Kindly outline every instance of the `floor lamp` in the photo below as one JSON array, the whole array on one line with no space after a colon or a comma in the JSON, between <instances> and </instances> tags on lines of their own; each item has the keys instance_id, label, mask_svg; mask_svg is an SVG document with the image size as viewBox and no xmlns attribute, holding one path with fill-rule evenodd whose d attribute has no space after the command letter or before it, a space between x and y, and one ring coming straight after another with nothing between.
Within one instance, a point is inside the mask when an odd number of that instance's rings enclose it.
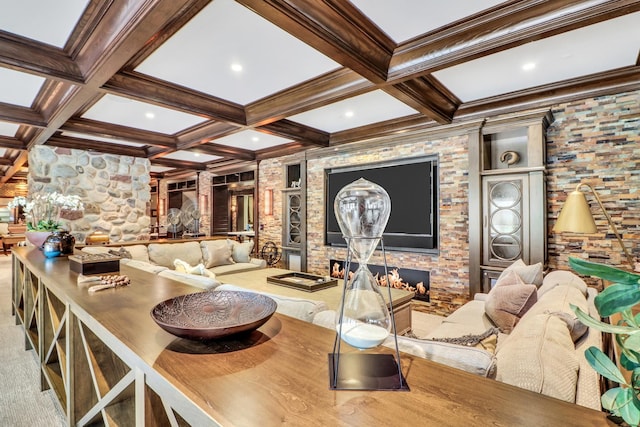
<instances>
[{"instance_id":1,"label":"floor lamp","mask_svg":"<svg viewBox=\"0 0 640 427\"><path fill-rule=\"evenodd\" d=\"M584 183L580 183L573 192L569 194L553 228L553 232L567 232L588 234L597 233L597 228L584 193L579 190L581 186L585 186L590 189L603 212L631 267L634 268L634 262L632 256L624 245L621 237L609 214L605 208L598 194L590 184Z\"/></svg>"}]
</instances>

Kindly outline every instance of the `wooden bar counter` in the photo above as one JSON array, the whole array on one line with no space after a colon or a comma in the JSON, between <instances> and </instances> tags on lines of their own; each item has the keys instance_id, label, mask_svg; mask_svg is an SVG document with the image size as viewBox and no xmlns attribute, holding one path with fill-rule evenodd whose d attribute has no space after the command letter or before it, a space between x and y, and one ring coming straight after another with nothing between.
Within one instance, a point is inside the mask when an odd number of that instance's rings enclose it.
<instances>
[{"instance_id":1,"label":"wooden bar counter","mask_svg":"<svg viewBox=\"0 0 640 427\"><path fill-rule=\"evenodd\" d=\"M17 248L13 255L13 300L17 323L24 325L26 345L39 353L42 369L42 387L54 389L70 425L111 425L278 426L414 426L596 426L611 425L603 413L560 401L408 355L401 356L403 369L411 392L333 391L329 389L327 355L332 350L334 335L332 331L276 313L267 323L253 333L233 339L205 343L183 340L164 331L155 324L149 313L154 305L169 298L199 290L141 272L128 271L131 286L92 293L76 284L77 274L70 271L67 258L45 259L37 248Z\"/></svg>"}]
</instances>

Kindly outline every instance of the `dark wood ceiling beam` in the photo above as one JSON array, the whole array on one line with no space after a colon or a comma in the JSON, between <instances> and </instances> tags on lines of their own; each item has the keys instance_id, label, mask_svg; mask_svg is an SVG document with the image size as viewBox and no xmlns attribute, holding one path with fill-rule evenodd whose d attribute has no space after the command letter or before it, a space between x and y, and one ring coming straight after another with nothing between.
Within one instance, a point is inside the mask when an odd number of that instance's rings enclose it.
<instances>
[{"instance_id":1,"label":"dark wood ceiling beam","mask_svg":"<svg viewBox=\"0 0 640 427\"><path fill-rule=\"evenodd\" d=\"M235 133L243 129L243 128L224 122L207 122L196 126L188 130L177 135L176 136L178 142L177 149L185 149L207 143L219 138Z\"/></svg>"},{"instance_id":2,"label":"dark wood ceiling beam","mask_svg":"<svg viewBox=\"0 0 640 427\"><path fill-rule=\"evenodd\" d=\"M22 141L16 138L5 136L1 136L0 134L0 147L10 149L22 150L26 150L26 144Z\"/></svg>"},{"instance_id":3,"label":"dark wood ceiling beam","mask_svg":"<svg viewBox=\"0 0 640 427\"><path fill-rule=\"evenodd\" d=\"M531 88L519 91L466 103L462 105L456 114L456 119L466 119L476 116L486 116L506 113L548 106L572 101L617 93L621 93L640 89L640 66L630 66L604 72Z\"/></svg>"},{"instance_id":4,"label":"dark wood ceiling beam","mask_svg":"<svg viewBox=\"0 0 640 427\"><path fill-rule=\"evenodd\" d=\"M414 132L425 129L437 127L437 123L421 114L413 115L390 120L334 133L331 136L331 142L330 146L340 145L352 142L363 141L370 139L404 134L408 132Z\"/></svg>"},{"instance_id":5,"label":"dark wood ceiling beam","mask_svg":"<svg viewBox=\"0 0 640 427\"><path fill-rule=\"evenodd\" d=\"M240 3L342 65L351 69L375 83L383 83L387 78L388 67L395 43L354 6L350 2L334 0L317 1L299 0L236 0Z\"/></svg>"},{"instance_id":6,"label":"dark wood ceiling beam","mask_svg":"<svg viewBox=\"0 0 640 427\"><path fill-rule=\"evenodd\" d=\"M395 82L426 74L464 62L531 42L640 10L640 0L589 1L543 0L518 0L506 5L500 5L479 14L398 46L390 62L388 81Z\"/></svg>"},{"instance_id":7,"label":"dark wood ceiling beam","mask_svg":"<svg viewBox=\"0 0 640 427\"><path fill-rule=\"evenodd\" d=\"M296 141L288 144L279 145L274 147L264 149L256 151L256 159L261 160L293 154L309 149L309 146L301 142Z\"/></svg>"},{"instance_id":8,"label":"dark wood ceiling beam","mask_svg":"<svg viewBox=\"0 0 640 427\"><path fill-rule=\"evenodd\" d=\"M127 63L133 52L138 52L145 44L159 33L167 23L186 10L194 2L189 0L149 0L144 2L110 2L110 6L101 17L100 21L77 54L76 61L85 79L85 86L71 89L50 118L47 128L36 132L28 146L45 143L66 121L75 115L77 111L94 98L96 91Z\"/></svg>"},{"instance_id":9,"label":"dark wood ceiling beam","mask_svg":"<svg viewBox=\"0 0 640 427\"><path fill-rule=\"evenodd\" d=\"M55 78L79 84L84 82L83 76L78 66L61 49L33 40L20 37L0 30L0 65L19 71L37 75L48 78Z\"/></svg>"},{"instance_id":10,"label":"dark wood ceiling beam","mask_svg":"<svg viewBox=\"0 0 640 427\"><path fill-rule=\"evenodd\" d=\"M146 151L144 148L115 144L101 142L80 138L56 135L54 135L47 140L47 145L72 149L79 149L89 151L128 156L146 158Z\"/></svg>"},{"instance_id":11,"label":"dark wood ceiling beam","mask_svg":"<svg viewBox=\"0 0 640 427\"><path fill-rule=\"evenodd\" d=\"M374 84L348 68L340 68L313 79L250 104L245 107L248 125L260 126L293 115L324 106L347 98L367 92L376 88Z\"/></svg>"},{"instance_id":12,"label":"dark wood ceiling beam","mask_svg":"<svg viewBox=\"0 0 640 427\"><path fill-rule=\"evenodd\" d=\"M450 123L456 110L461 103L459 99L438 81L435 77L428 75L405 81L389 86L383 87L384 91L432 119L442 124Z\"/></svg>"},{"instance_id":13,"label":"dark wood ceiling beam","mask_svg":"<svg viewBox=\"0 0 640 427\"><path fill-rule=\"evenodd\" d=\"M255 160L256 157L253 151L228 146L220 144L210 143L209 143L191 147L190 151L191 151L228 158L234 158L240 160Z\"/></svg>"},{"instance_id":14,"label":"dark wood ceiling beam","mask_svg":"<svg viewBox=\"0 0 640 427\"><path fill-rule=\"evenodd\" d=\"M17 124L41 127L46 127L47 124L42 115L30 108L4 103L0 102L0 120Z\"/></svg>"},{"instance_id":15,"label":"dark wood ceiling beam","mask_svg":"<svg viewBox=\"0 0 640 427\"><path fill-rule=\"evenodd\" d=\"M206 164L184 161L159 157L152 159L151 164L160 166L176 168L196 170L206 170L207 168Z\"/></svg>"},{"instance_id":16,"label":"dark wood ceiling beam","mask_svg":"<svg viewBox=\"0 0 640 427\"><path fill-rule=\"evenodd\" d=\"M28 151L22 151L14 161L12 166L5 171L5 173L0 179L0 184L3 184L9 181L16 175L20 173L23 166L25 166L28 162ZM0 140L1 141L2 136Z\"/></svg>"},{"instance_id":17,"label":"dark wood ceiling beam","mask_svg":"<svg viewBox=\"0 0 640 427\"><path fill-rule=\"evenodd\" d=\"M256 130L270 134L294 140L306 146L311 145L325 147L329 145L330 134L326 132L298 123L284 119L283 119L278 121L270 123L260 127L256 128Z\"/></svg>"},{"instance_id":18,"label":"dark wood ceiling beam","mask_svg":"<svg viewBox=\"0 0 640 427\"><path fill-rule=\"evenodd\" d=\"M245 109L240 105L213 96L138 73L130 72L122 72L113 76L103 87L105 91L161 106L179 110L186 113L199 115L212 119L227 121L241 125L246 125Z\"/></svg>"},{"instance_id":19,"label":"dark wood ceiling beam","mask_svg":"<svg viewBox=\"0 0 640 427\"><path fill-rule=\"evenodd\" d=\"M164 134L112 124L81 118L72 118L59 128L61 131L65 131L118 139L125 141L161 147L166 148L175 149L177 145L175 138Z\"/></svg>"},{"instance_id":20,"label":"dark wood ceiling beam","mask_svg":"<svg viewBox=\"0 0 640 427\"><path fill-rule=\"evenodd\" d=\"M8 158L0 158L0 166L8 166L13 165L13 160Z\"/></svg>"}]
</instances>

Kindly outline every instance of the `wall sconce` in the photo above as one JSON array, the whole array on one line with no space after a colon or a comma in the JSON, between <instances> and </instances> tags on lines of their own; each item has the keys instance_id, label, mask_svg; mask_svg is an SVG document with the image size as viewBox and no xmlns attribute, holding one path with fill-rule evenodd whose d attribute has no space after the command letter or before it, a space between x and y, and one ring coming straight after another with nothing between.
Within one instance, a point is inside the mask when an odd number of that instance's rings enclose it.
<instances>
[{"instance_id":1,"label":"wall sconce","mask_svg":"<svg viewBox=\"0 0 640 427\"><path fill-rule=\"evenodd\" d=\"M603 212L631 267L634 267L633 259L627 248L624 245L621 237L609 214L605 208L599 196L593 187L586 183L580 183L573 192L569 194L553 228L553 232L566 232L586 234L592 234L597 232L597 228L584 193L578 190L583 185L590 189Z\"/></svg>"},{"instance_id":2,"label":"wall sconce","mask_svg":"<svg viewBox=\"0 0 640 427\"><path fill-rule=\"evenodd\" d=\"M265 189L264 192L264 211L265 215L269 216L273 215L273 190L271 189Z\"/></svg>"},{"instance_id":3,"label":"wall sconce","mask_svg":"<svg viewBox=\"0 0 640 427\"><path fill-rule=\"evenodd\" d=\"M164 216L166 213L166 199L160 199L159 212L159 216Z\"/></svg>"}]
</instances>

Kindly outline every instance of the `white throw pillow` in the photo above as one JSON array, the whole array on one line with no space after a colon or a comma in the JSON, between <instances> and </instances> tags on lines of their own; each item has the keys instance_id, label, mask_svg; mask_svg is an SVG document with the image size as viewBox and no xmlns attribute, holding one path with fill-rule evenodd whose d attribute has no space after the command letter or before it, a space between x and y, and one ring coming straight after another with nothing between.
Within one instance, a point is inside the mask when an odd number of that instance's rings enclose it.
<instances>
[{"instance_id":1,"label":"white throw pillow","mask_svg":"<svg viewBox=\"0 0 640 427\"><path fill-rule=\"evenodd\" d=\"M231 247L226 240L213 240L201 241L200 243L203 260L206 268L210 268L219 266L233 264L232 252Z\"/></svg>"},{"instance_id":2,"label":"white throw pillow","mask_svg":"<svg viewBox=\"0 0 640 427\"><path fill-rule=\"evenodd\" d=\"M251 258L251 253L253 249L254 245L254 241L250 240L246 242L241 243L236 241L228 240L227 241L232 250L232 256L233 260L237 263L245 263L250 262Z\"/></svg>"}]
</instances>

